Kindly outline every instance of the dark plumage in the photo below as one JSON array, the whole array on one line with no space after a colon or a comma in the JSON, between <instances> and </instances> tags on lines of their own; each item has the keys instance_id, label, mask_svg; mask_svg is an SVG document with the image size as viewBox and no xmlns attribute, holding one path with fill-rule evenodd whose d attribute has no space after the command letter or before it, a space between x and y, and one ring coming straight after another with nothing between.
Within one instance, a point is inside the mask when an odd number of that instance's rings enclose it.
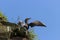
<instances>
[{"instance_id":1,"label":"dark plumage","mask_svg":"<svg viewBox=\"0 0 60 40\"><path fill-rule=\"evenodd\" d=\"M37 26L46 27L42 22L38 21L39 20L29 23L28 24L28 20L32 18L26 18L25 21L25 26L24 27L28 30L30 26L33 27Z\"/></svg>"},{"instance_id":2,"label":"dark plumage","mask_svg":"<svg viewBox=\"0 0 60 40\"><path fill-rule=\"evenodd\" d=\"M1 21L0 22L1 24L7 26L19 26L17 24L9 22Z\"/></svg>"},{"instance_id":3,"label":"dark plumage","mask_svg":"<svg viewBox=\"0 0 60 40\"><path fill-rule=\"evenodd\" d=\"M28 25L32 27L37 26L47 27L41 22L39 21L35 21L28 24Z\"/></svg>"},{"instance_id":4,"label":"dark plumage","mask_svg":"<svg viewBox=\"0 0 60 40\"><path fill-rule=\"evenodd\" d=\"M7 22L6 21L0 21L0 22L2 25L5 25L5 26L10 26L14 28L15 27L15 29L14 30L12 30L12 32L11 32L11 37L13 37L13 36L19 36L19 37L22 36L22 37L26 37L27 32L28 33L28 29L29 29L29 27L41 26L41 27L46 27L42 22L39 21L34 21L34 22L28 23L28 20L32 18L27 18L25 19L25 24L23 25L23 23L22 22L18 22L18 24L15 23ZM0 18L0 20L3 20ZM21 25L22 27L20 27ZM22 28L23 30L21 30ZM17 27L19 27L17 28ZM23 25L23 26L22 25ZM20 28L20 29L19 29Z\"/></svg>"},{"instance_id":5,"label":"dark plumage","mask_svg":"<svg viewBox=\"0 0 60 40\"><path fill-rule=\"evenodd\" d=\"M25 21L26 24L28 24L28 20L32 18L26 18Z\"/></svg>"},{"instance_id":6,"label":"dark plumage","mask_svg":"<svg viewBox=\"0 0 60 40\"><path fill-rule=\"evenodd\" d=\"M25 19L25 23L24 27L28 30L29 29L28 24L28 20L32 18L27 18Z\"/></svg>"}]
</instances>

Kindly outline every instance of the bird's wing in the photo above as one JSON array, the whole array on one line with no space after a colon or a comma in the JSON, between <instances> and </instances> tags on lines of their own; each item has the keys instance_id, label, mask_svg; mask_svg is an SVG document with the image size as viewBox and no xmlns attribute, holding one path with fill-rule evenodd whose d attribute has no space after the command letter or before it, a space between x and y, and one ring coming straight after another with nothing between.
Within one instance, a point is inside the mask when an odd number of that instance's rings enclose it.
<instances>
[{"instance_id":1,"label":"bird's wing","mask_svg":"<svg viewBox=\"0 0 60 40\"><path fill-rule=\"evenodd\" d=\"M7 26L19 26L17 24L9 22L1 21L0 22L1 24Z\"/></svg>"},{"instance_id":2,"label":"bird's wing","mask_svg":"<svg viewBox=\"0 0 60 40\"><path fill-rule=\"evenodd\" d=\"M35 21L28 24L28 25L32 27L37 26L41 26L46 27L42 22L38 21Z\"/></svg>"}]
</instances>

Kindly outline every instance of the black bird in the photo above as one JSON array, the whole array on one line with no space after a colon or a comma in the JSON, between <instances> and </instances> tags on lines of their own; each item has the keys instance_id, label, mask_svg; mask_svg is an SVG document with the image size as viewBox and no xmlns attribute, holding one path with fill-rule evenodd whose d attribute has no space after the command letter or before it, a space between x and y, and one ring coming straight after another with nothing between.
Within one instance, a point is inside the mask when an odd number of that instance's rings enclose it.
<instances>
[{"instance_id":1,"label":"black bird","mask_svg":"<svg viewBox=\"0 0 60 40\"><path fill-rule=\"evenodd\" d=\"M25 23L24 27L27 29L29 29L28 24L29 26L28 21L30 19L32 18L27 18L25 19Z\"/></svg>"},{"instance_id":2,"label":"black bird","mask_svg":"<svg viewBox=\"0 0 60 40\"><path fill-rule=\"evenodd\" d=\"M46 27L42 22L38 21L39 20L29 23L28 24L28 20L32 18L26 18L25 21L25 26L24 26L28 31L29 27L33 27L37 26Z\"/></svg>"},{"instance_id":3,"label":"black bird","mask_svg":"<svg viewBox=\"0 0 60 40\"><path fill-rule=\"evenodd\" d=\"M4 21L0 21L1 24L7 26L13 26L18 27L18 25L14 23Z\"/></svg>"}]
</instances>

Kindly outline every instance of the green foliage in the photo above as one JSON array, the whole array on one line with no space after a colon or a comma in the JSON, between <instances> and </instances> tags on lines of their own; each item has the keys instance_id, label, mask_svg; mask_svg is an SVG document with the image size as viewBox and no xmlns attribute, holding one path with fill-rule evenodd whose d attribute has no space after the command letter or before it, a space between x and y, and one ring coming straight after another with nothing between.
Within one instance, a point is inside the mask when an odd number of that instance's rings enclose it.
<instances>
[{"instance_id":1,"label":"green foliage","mask_svg":"<svg viewBox=\"0 0 60 40\"><path fill-rule=\"evenodd\" d=\"M27 35L29 39L30 40L34 40L34 39L36 35L35 35L33 30L29 30L28 34ZM26 33L22 33L27 30L23 27L21 27L20 31L21 35L24 34Z\"/></svg>"},{"instance_id":2,"label":"green foliage","mask_svg":"<svg viewBox=\"0 0 60 40\"><path fill-rule=\"evenodd\" d=\"M4 21L8 21L6 16L2 14L4 13L0 12L0 17L2 17Z\"/></svg>"},{"instance_id":3,"label":"green foliage","mask_svg":"<svg viewBox=\"0 0 60 40\"><path fill-rule=\"evenodd\" d=\"M6 30L6 27L1 25L1 22L0 24L0 32L6 32L7 28ZM3 18L4 21L7 21L7 17L5 15L4 16L2 12L0 12L0 17Z\"/></svg>"},{"instance_id":4,"label":"green foliage","mask_svg":"<svg viewBox=\"0 0 60 40\"><path fill-rule=\"evenodd\" d=\"M34 39L36 35L34 34L33 30L30 30L29 35L29 40L34 40Z\"/></svg>"},{"instance_id":5,"label":"green foliage","mask_svg":"<svg viewBox=\"0 0 60 40\"><path fill-rule=\"evenodd\" d=\"M35 35L33 30L30 30L28 36L29 34L29 40L34 40L34 39L36 35ZM3 21L7 21L7 17L5 15L4 16L2 12L0 12L0 17L1 17L5 20ZM6 28L5 27L0 25L0 32L1 30L5 32L6 32ZM26 29L24 29L20 28L22 29L22 31Z\"/></svg>"}]
</instances>

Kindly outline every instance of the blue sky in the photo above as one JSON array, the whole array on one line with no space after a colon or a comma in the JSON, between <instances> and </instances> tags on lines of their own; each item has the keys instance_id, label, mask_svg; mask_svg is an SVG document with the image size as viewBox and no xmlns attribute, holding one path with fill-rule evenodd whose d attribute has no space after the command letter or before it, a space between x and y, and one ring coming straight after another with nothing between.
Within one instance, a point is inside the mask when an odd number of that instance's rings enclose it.
<instances>
[{"instance_id":1,"label":"blue sky","mask_svg":"<svg viewBox=\"0 0 60 40\"><path fill-rule=\"evenodd\" d=\"M0 0L0 11L2 11L4 15L6 15L7 16L9 21L13 22L17 22L18 15L19 17L20 15L20 19L23 20L27 17L31 17L31 20L29 21L39 20L46 24L47 27L46 28L36 27L33 28L34 31L37 36L38 40L60 40L60 26L59 28L60 24L59 26L60 22L59 23L60 19L59 16L60 18L60 0Z\"/></svg>"}]
</instances>

